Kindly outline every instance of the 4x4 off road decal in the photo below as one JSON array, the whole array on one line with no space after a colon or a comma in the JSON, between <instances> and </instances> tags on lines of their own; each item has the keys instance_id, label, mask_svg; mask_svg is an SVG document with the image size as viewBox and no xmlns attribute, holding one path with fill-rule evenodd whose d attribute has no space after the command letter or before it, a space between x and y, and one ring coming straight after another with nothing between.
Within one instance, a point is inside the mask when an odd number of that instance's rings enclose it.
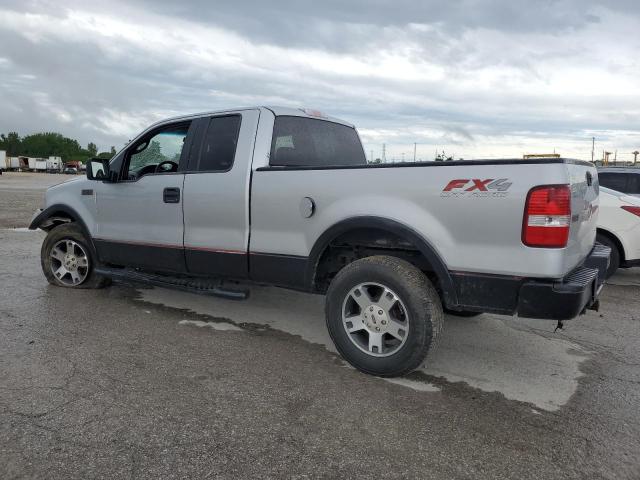
<instances>
[{"instance_id":1,"label":"4x4 off road decal","mask_svg":"<svg viewBox=\"0 0 640 480\"><path fill-rule=\"evenodd\" d=\"M450 181L443 189L440 195L442 197L507 197L509 187L513 184L506 178L501 179L455 179Z\"/></svg>"}]
</instances>

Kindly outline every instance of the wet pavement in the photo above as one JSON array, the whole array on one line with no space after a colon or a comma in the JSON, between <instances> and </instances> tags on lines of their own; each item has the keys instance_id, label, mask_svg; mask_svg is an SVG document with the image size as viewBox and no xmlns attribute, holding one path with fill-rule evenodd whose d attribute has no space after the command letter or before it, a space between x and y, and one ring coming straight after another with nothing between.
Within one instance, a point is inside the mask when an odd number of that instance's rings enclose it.
<instances>
[{"instance_id":1,"label":"wet pavement","mask_svg":"<svg viewBox=\"0 0 640 480\"><path fill-rule=\"evenodd\" d=\"M19 229L37 205L31 193L51 179L38 178L38 188L24 178L16 189L4 186L0 176L0 203L13 205L12 214L0 213L0 478L538 478L640 478L640 269L620 271L603 290L601 313L591 312L567 324L564 331L553 333L554 323L487 315L471 319L447 318L440 348L429 356L423 369L403 379L385 380L361 374L344 363L334 351L324 327L323 298L274 288L253 287L249 301L240 302L174 291L119 284L103 290L75 291L49 286L40 272L39 249L44 234Z\"/></svg>"}]
</instances>

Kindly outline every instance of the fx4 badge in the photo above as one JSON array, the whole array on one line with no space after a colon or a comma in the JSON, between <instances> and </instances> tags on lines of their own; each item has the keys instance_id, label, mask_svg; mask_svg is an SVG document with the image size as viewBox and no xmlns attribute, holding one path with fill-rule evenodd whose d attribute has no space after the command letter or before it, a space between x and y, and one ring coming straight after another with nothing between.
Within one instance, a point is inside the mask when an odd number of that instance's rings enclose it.
<instances>
[{"instance_id":1,"label":"fx4 badge","mask_svg":"<svg viewBox=\"0 0 640 480\"><path fill-rule=\"evenodd\" d=\"M440 195L442 197L507 197L509 187L513 184L506 178L500 179L455 179L450 181L443 189Z\"/></svg>"}]
</instances>

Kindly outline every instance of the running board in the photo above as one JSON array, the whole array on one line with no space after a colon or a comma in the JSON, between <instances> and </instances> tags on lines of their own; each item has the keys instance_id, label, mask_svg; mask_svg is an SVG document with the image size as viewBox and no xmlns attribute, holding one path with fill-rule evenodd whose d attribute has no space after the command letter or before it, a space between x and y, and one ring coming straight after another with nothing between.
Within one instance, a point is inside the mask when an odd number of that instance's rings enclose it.
<instances>
[{"instance_id":1,"label":"running board","mask_svg":"<svg viewBox=\"0 0 640 480\"><path fill-rule=\"evenodd\" d=\"M104 267L98 267L93 270L98 274L116 280L120 280L178 290L205 295L210 295L235 300L246 300L249 296L249 289L234 289L224 288L221 280L213 280L190 277L179 277L157 274L148 273L130 269L123 269Z\"/></svg>"}]
</instances>

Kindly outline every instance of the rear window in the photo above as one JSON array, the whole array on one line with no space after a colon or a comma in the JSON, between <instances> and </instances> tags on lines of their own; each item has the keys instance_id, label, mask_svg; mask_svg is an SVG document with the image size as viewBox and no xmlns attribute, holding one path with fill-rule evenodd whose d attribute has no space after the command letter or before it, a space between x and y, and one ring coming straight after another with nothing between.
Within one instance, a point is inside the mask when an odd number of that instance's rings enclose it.
<instances>
[{"instance_id":1,"label":"rear window","mask_svg":"<svg viewBox=\"0 0 640 480\"><path fill-rule=\"evenodd\" d=\"M599 184L603 186L619 192L628 193L627 190L627 175L623 173L602 172L598 174Z\"/></svg>"},{"instance_id":2,"label":"rear window","mask_svg":"<svg viewBox=\"0 0 640 480\"><path fill-rule=\"evenodd\" d=\"M305 167L366 165L366 160L363 149L355 129L344 125L323 120L292 116L279 116L275 119L270 158L270 166L301 166Z\"/></svg>"}]
</instances>

